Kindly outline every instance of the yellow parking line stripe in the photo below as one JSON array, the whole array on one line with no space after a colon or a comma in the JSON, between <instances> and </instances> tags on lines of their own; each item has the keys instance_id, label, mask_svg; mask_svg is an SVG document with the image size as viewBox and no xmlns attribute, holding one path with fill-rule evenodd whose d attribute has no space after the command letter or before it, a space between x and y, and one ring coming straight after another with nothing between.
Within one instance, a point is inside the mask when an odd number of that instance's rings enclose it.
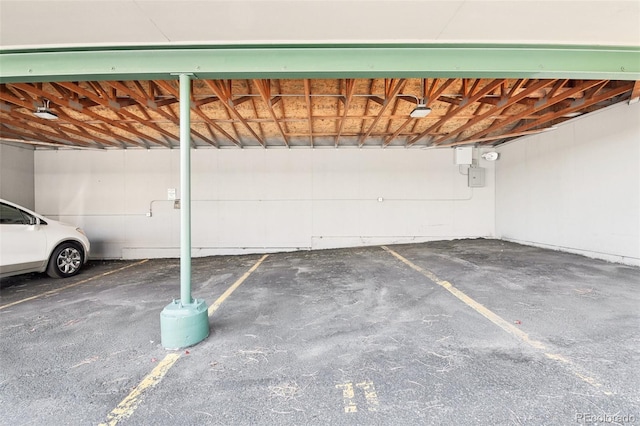
<instances>
[{"instance_id":1,"label":"yellow parking line stripe","mask_svg":"<svg viewBox=\"0 0 640 426\"><path fill-rule=\"evenodd\" d=\"M449 281L442 280L432 272L421 267L413 263L399 254L385 246L380 247L410 267L423 275L436 284L444 288L457 298L480 314L505 331L515 337L532 347L543 352L546 357L559 362L567 367L576 376L585 382L597 388L602 387L602 384L588 375L581 373L582 369L575 365L572 361L561 355L546 352L547 348L543 343L532 339L524 332L453 286ZM607 395L611 395L611 392L603 391Z\"/></svg>"},{"instance_id":2,"label":"yellow parking line stripe","mask_svg":"<svg viewBox=\"0 0 640 426\"><path fill-rule=\"evenodd\" d=\"M0 306L0 310L35 299L46 296L50 295L55 294L61 291L84 284L88 282L111 274L127 269L134 266L140 265L148 261L148 258L143 260L111 271L108 271L99 275L91 277L69 285L52 290L33 296L23 299L4 305Z\"/></svg>"},{"instance_id":3,"label":"yellow parking line stripe","mask_svg":"<svg viewBox=\"0 0 640 426\"><path fill-rule=\"evenodd\" d=\"M241 277L220 296L208 309L208 316L211 316L230 295L252 274L269 255L265 254Z\"/></svg>"},{"instance_id":4,"label":"yellow parking line stripe","mask_svg":"<svg viewBox=\"0 0 640 426\"><path fill-rule=\"evenodd\" d=\"M182 353L169 353L152 371L149 375L145 377L139 385L134 388L131 392L107 417L107 421L98 426L114 426L120 421L131 416L138 406L145 391L158 384L180 357ZM251 273L255 271L269 255L264 255L241 277L222 294L211 306L208 310L209 316L218 309L223 302L229 297L234 290L242 284Z\"/></svg>"},{"instance_id":5,"label":"yellow parking line stripe","mask_svg":"<svg viewBox=\"0 0 640 426\"><path fill-rule=\"evenodd\" d=\"M180 357L181 353L171 353L166 355L164 359L152 370L150 374L146 376L112 412L108 415L105 423L101 423L100 426L114 426L120 421L131 416L140 403L143 395L145 391L159 383L164 377L168 371Z\"/></svg>"}]
</instances>

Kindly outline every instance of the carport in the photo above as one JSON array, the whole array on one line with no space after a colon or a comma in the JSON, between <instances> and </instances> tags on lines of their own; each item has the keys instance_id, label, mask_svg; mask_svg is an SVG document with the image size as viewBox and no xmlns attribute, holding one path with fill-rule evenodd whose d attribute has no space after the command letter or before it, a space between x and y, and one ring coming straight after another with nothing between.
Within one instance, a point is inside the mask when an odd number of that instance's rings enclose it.
<instances>
[{"instance_id":1,"label":"carport","mask_svg":"<svg viewBox=\"0 0 640 426\"><path fill-rule=\"evenodd\" d=\"M60 28L46 44L14 23L41 13L19 2L2 1L1 103L2 197L21 202L47 215L84 226L97 252L88 270L67 284L29 275L2 283L3 363L17 368L3 373L3 411L16 422L27 414L16 403L25 398L37 413L27 417L35 424L59 415L59 423L103 422L248 424L461 423L637 422L638 415L638 268L640 264L639 111L640 50L637 36L618 29L639 16L637 3L601 2L575 13L577 21L596 22L610 32L574 39L555 30L554 37L533 30L533 17L553 11L556 20L569 5L513 4L501 11L489 2L410 3L424 13L442 18L429 38L413 27L401 40L370 33L364 40L353 35L388 13L381 28L398 30L413 20L391 2L347 3L342 10L352 27L336 25L333 38L318 37L314 13L324 17L327 6L315 1L283 8L279 2L200 4L196 16L186 4L172 10L161 2L96 4L104 16L136 22L125 39L106 24L96 38L74 43L74 33ZM176 33L171 18L205 24L209 14L235 16L240 10L266 14L244 37L232 30L235 20L222 23L203 39L196 24ZM480 5L491 16L532 15L507 36L480 37L462 23L476 14ZM305 41L273 29L271 15L284 12L307 24ZM41 6L54 17L72 13L71 2ZM54 408L63 401L82 412L57 413ZM55 360L42 369L37 359L53 352ZM158 323L159 306L177 314ZM63 373L76 378L52 384ZM162 42L147 40L145 34L158 34Z\"/></svg>"}]
</instances>

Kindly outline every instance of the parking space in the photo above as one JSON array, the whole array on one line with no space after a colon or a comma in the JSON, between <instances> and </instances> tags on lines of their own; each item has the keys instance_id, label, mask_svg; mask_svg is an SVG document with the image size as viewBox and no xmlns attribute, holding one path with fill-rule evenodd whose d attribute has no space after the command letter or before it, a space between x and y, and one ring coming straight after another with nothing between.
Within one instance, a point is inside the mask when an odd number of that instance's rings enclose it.
<instances>
[{"instance_id":1,"label":"parking space","mask_svg":"<svg viewBox=\"0 0 640 426\"><path fill-rule=\"evenodd\" d=\"M409 245L270 254L210 317L211 335L203 342L187 350L172 352L161 348L159 316L163 307L179 294L179 260L93 262L75 278L62 281L35 275L2 280L0 304L0 414L8 424L169 424L565 424L608 417L620 423L635 424L640 420L640 321L638 288L640 269L494 240L463 240ZM193 294L211 304L263 257L258 255L193 259ZM151 371L165 361L168 353L176 356L154 382L146 382Z\"/></svg>"}]
</instances>

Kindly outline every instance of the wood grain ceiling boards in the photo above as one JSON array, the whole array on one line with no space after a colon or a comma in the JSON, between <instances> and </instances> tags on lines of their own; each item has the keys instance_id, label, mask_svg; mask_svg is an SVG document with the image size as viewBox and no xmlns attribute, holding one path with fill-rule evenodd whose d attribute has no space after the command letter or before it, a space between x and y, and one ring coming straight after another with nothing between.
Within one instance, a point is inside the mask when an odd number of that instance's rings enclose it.
<instances>
[{"instance_id":1,"label":"wood grain ceiling boards","mask_svg":"<svg viewBox=\"0 0 640 426\"><path fill-rule=\"evenodd\" d=\"M571 118L638 96L639 82L602 80L433 78L369 79L353 79L193 80L191 96L191 134L193 147L235 148L354 147L448 147L460 145L498 145L521 136L544 131ZM179 145L179 92L176 80L152 80L148 81L93 81L38 83L8 83L0 85L0 136L6 140L48 148L63 147L82 149L173 148ZM47 101L58 119L50 120L36 117L33 112ZM424 118L411 118L410 113L419 102L424 102L433 111Z\"/></svg>"}]
</instances>

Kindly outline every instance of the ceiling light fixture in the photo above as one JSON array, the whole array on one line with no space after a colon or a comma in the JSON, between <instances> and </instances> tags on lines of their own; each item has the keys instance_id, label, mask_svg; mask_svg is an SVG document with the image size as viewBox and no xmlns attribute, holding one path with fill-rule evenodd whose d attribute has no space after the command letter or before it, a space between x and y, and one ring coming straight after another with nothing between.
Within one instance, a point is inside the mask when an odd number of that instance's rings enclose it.
<instances>
[{"instance_id":1,"label":"ceiling light fixture","mask_svg":"<svg viewBox=\"0 0 640 426\"><path fill-rule=\"evenodd\" d=\"M487 152L481 155L482 158L487 161L495 161L499 159L499 153L494 151L489 151L491 152Z\"/></svg>"},{"instance_id":2,"label":"ceiling light fixture","mask_svg":"<svg viewBox=\"0 0 640 426\"><path fill-rule=\"evenodd\" d=\"M38 117L43 119L54 120L58 119L58 116L53 112L49 109L49 100L45 99L44 100L44 106L40 107L37 107L36 111L33 114Z\"/></svg>"},{"instance_id":3,"label":"ceiling light fixture","mask_svg":"<svg viewBox=\"0 0 640 426\"><path fill-rule=\"evenodd\" d=\"M419 102L415 108L411 111L410 116L410 117L415 118L423 118L430 114L431 112L431 108L427 107L426 103L422 102Z\"/></svg>"}]
</instances>

